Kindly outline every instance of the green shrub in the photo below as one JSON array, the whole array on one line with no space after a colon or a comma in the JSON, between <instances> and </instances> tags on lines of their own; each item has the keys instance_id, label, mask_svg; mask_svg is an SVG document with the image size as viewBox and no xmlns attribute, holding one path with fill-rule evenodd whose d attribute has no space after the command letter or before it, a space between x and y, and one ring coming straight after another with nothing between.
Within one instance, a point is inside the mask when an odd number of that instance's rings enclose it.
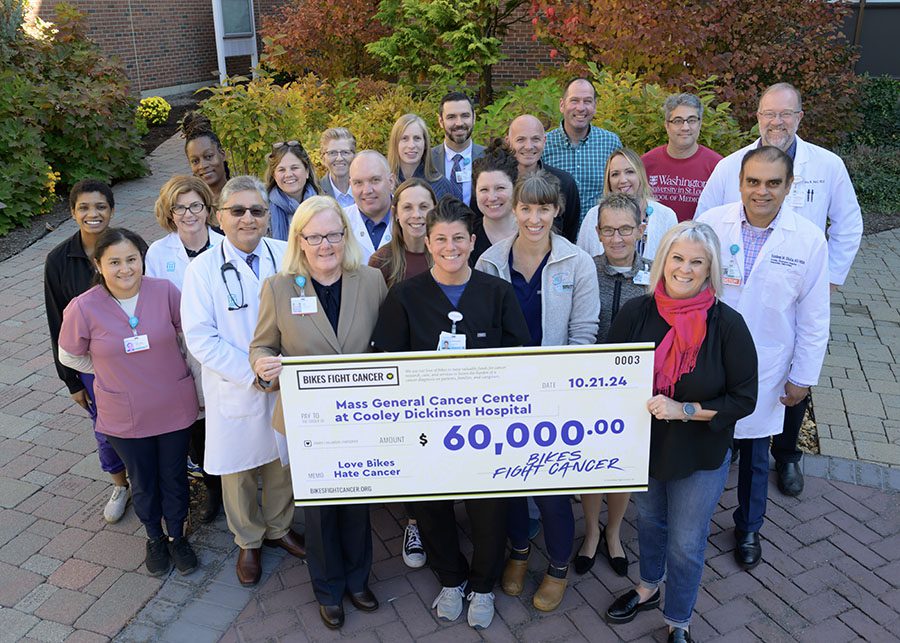
<instances>
[{"instance_id":1,"label":"green shrub","mask_svg":"<svg viewBox=\"0 0 900 643\"><path fill-rule=\"evenodd\" d=\"M851 141L872 146L891 145L900 145L900 89L900 81L887 76L872 77L865 74L862 82L860 107L861 125L851 134Z\"/></svg>"},{"instance_id":2,"label":"green shrub","mask_svg":"<svg viewBox=\"0 0 900 643\"><path fill-rule=\"evenodd\" d=\"M840 153L845 162L860 203L863 213L895 214L900 215L900 146L892 145L870 146L863 143L842 149Z\"/></svg>"},{"instance_id":3,"label":"green shrub","mask_svg":"<svg viewBox=\"0 0 900 643\"><path fill-rule=\"evenodd\" d=\"M44 145L41 139L42 130L39 124L39 114L36 106L38 95L35 87L24 78L9 69L0 70L0 200L6 207L0 210L0 235L4 235L15 226L25 224L29 217L44 214L50 211L54 203L54 186L59 177L52 170L44 155Z\"/></svg>"},{"instance_id":4,"label":"green shrub","mask_svg":"<svg viewBox=\"0 0 900 643\"><path fill-rule=\"evenodd\" d=\"M588 67L597 93L595 125L617 133L625 144L641 153L667 142L662 107L669 91L653 83L646 83L630 72L609 73L589 63ZM506 135L510 121L518 115L529 113L540 119L548 130L558 127L560 120L559 101L564 89L564 82L554 76L531 80L509 91L481 111L476 122L476 139L483 143L493 137ZM717 103L715 92L715 76L684 89L696 94L704 105L704 114L700 142L724 155L734 151L752 140L752 134L741 130L731 111L730 103Z\"/></svg>"},{"instance_id":5,"label":"green shrub","mask_svg":"<svg viewBox=\"0 0 900 643\"><path fill-rule=\"evenodd\" d=\"M164 98L157 96L153 96L141 100L137 109L137 116L143 119L146 124L150 126L156 126L166 124L171 110L171 106Z\"/></svg>"}]
</instances>

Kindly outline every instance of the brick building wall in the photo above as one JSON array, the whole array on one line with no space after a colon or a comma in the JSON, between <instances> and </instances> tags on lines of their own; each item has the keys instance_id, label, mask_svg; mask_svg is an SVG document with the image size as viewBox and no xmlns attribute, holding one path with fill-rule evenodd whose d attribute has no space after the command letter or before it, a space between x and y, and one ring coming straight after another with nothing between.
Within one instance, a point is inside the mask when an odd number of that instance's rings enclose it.
<instances>
[{"instance_id":1,"label":"brick building wall","mask_svg":"<svg viewBox=\"0 0 900 643\"><path fill-rule=\"evenodd\" d=\"M195 86L217 83L217 65L211 0L67 0L85 14L87 35L107 53L121 60L135 93L149 94L182 86ZM541 66L553 64L547 47L532 40L532 26L527 16L527 6L520 10L520 21L513 26L506 40L503 51L510 57L495 67L495 84L498 89L536 76ZM30 0L31 11L45 20L55 21L55 6L63 0ZM261 16L268 15L288 0L254 0L257 29L259 29ZM243 74L249 72L249 57L227 59L228 74Z\"/></svg>"}]
</instances>

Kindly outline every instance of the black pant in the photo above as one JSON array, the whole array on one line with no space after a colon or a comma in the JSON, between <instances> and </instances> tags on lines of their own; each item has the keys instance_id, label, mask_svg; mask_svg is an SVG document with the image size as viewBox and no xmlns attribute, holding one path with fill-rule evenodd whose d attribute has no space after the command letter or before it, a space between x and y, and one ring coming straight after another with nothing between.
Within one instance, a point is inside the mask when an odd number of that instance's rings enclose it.
<instances>
[{"instance_id":1,"label":"black pant","mask_svg":"<svg viewBox=\"0 0 900 643\"><path fill-rule=\"evenodd\" d=\"M360 593L368 584L373 556L369 508L368 504L308 507L304 508L307 561L314 592L319 603L323 605L341 605L345 592Z\"/></svg>"},{"instance_id":2,"label":"black pant","mask_svg":"<svg viewBox=\"0 0 900 643\"><path fill-rule=\"evenodd\" d=\"M443 587L457 587L468 580L468 591L491 593L502 571L505 555L507 523L507 499L472 499L464 501L471 526L473 550L471 568L461 552L454 509L454 502L449 500L422 502L416 504L416 515L419 529L430 567L436 572Z\"/></svg>"},{"instance_id":3,"label":"black pant","mask_svg":"<svg viewBox=\"0 0 900 643\"><path fill-rule=\"evenodd\" d=\"M142 438L126 438L106 436L125 464L132 488L132 495L135 511L145 528L149 538L156 539L164 534L160 521L165 517L167 534L173 538L183 537L183 525L188 513L189 489L185 465L190 437L189 428L160 435Z\"/></svg>"},{"instance_id":4,"label":"black pant","mask_svg":"<svg viewBox=\"0 0 900 643\"><path fill-rule=\"evenodd\" d=\"M783 430L781 434L773 436L771 448L772 455L778 464L797 463L801 461L802 453L797 446L801 426L809 400L808 394L801 402L794 406L785 408Z\"/></svg>"},{"instance_id":5,"label":"black pant","mask_svg":"<svg viewBox=\"0 0 900 643\"><path fill-rule=\"evenodd\" d=\"M189 454L193 462L203 469L204 463L205 439L205 418L199 418L190 426L190 447ZM204 469L203 474L203 481L209 492L221 499L221 477L209 474Z\"/></svg>"}]
</instances>

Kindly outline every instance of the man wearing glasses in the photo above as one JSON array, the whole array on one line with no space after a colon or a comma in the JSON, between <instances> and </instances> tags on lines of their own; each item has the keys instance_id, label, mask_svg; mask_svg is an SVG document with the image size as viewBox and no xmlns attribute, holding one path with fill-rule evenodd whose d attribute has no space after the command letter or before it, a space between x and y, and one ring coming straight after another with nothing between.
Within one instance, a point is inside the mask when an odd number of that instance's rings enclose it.
<instances>
[{"instance_id":1,"label":"man wearing glasses","mask_svg":"<svg viewBox=\"0 0 900 643\"><path fill-rule=\"evenodd\" d=\"M356 154L356 139L348 129L340 127L326 129L320 136L320 153L322 162L328 173L319 181L322 194L333 197L343 209L354 205L354 198L350 189L349 167Z\"/></svg>"},{"instance_id":2,"label":"man wearing glasses","mask_svg":"<svg viewBox=\"0 0 900 643\"><path fill-rule=\"evenodd\" d=\"M692 219L701 193L714 168L722 158L720 154L698 143L702 123L703 105L697 96L686 93L669 95L664 104L665 126L668 137L668 143L653 149L642 156L651 190L658 201L674 210L679 222Z\"/></svg>"},{"instance_id":3,"label":"man wearing glasses","mask_svg":"<svg viewBox=\"0 0 900 643\"><path fill-rule=\"evenodd\" d=\"M863 229L861 212L854 189L844 163L836 154L801 139L796 133L803 116L801 97L797 89L788 83L777 83L766 90L761 97L757 111L760 139L723 159L716 167L701 195L695 217L714 207L741 200L739 175L742 158L751 150L764 145L777 147L793 159L794 177L790 191L784 203L825 232L827 226L829 280L832 292L845 281L859 246ZM805 397L801 402L786 409L783 432L773 438L771 450L776 462L779 489L786 495L795 496L802 492L804 482L800 467L801 453L797 447L797 440L808 401Z\"/></svg>"},{"instance_id":4,"label":"man wearing glasses","mask_svg":"<svg viewBox=\"0 0 900 643\"><path fill-rule=\"evenodd\" d=\"M182 327L189 352L201 363L206 419L205 471L221 476L223 501L228 525L240 550L236 572L241 585L256 585L261 575L261 546L280 547L300 558L305 557L304 538L291 530L294 511L290 469L282 464L287 458L283 438L272 429L271 422L276 399L252 372L248 350L257 324L260 285L280 269L287 243L263 237L269 225L267 190L257 177L239 176L228 180L221 193L217 213L225 238L219 246L198 256L186 270L181 305ZM262 504L257 501L258 481L262 478Z\"/></svg>"}]
</instances>

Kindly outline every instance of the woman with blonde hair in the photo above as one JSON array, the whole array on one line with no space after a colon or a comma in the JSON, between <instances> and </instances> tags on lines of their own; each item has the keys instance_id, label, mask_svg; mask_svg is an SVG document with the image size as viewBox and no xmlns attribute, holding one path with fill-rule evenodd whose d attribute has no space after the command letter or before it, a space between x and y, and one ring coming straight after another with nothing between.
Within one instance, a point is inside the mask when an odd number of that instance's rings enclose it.
<instances>
[{"instance_id":1,"label":"woman with blonde hair","mask_svg":"<svg viewBox=\"0 0 900 643\"><path fill-rule=\"evenodd\" d=\"M273 143L272 151L267 158L267 167L264 180L269 194L269 207L271 215L271 237L280 240L287 240L290 223L298 206L307 199L321 193L313 165L305 149L299 141L293 140Z\"/></svg>"},{"instance_id":2,"label":"woman with blonde hair","mask_svg":"<svg viewBox=\"0 0 900 643\"><path fill-rule=\"evenodd\" d=\"M645 168L639 155L629 148L621 148L611 153L606 166L604 180L604 196L615 193L623 193L635 197L640 204L645 233L637 245L638 255L653 262L662 236L679 221L673 210L653 199ZM598 206L594 205L586 214L577 237L577 245L593 256L598 256L604 252L597 235L596 229L598 224Z\"/></svg>"},{"instance_id":3,"label":"woman with blonde hair","mask_svg":"<svg viewBox=\"0 0 900 643\"><path fill-rule=\"evenodd\" d=\"M428 182L435 194L437 201L445 195L453 195L453 189L449 182L433 164L430 151L431 141L427 125L421 117L412 113L401 116L394 124L389 137L387 160L397 185L409 178L415 177L424 179Z\"/></svg>"},{"instance_id":4,"label":"woman with blonde hair","mask_svg":"<svg viewBox=\"0 0 900 643\"><path fill-rule=\"evenodd\" d=\"M640 583L614 601L605 614L608 622L615 624L628 623L640 612L660 605L659 586L665 578L666 592L663 616L668 628L668 642L690 642L689 626L701 581L710 522L727 479L735 422L753 412L757 398L757 357L752 337L741 315L718 299L722 286L719 239L709 225L685 220L663 235L651 273L647 295L627 300L612 323L607 339L609 343L654 342L655 350L652 397L645 403L651 417L648 490L632 496L638 511Z\"/></svg>"},{"instance_id":5,"label":"woman with blonde hair","mask_svg":"<svg viewBox=\"0 0 900 643\"><path fill-rule=\"evenodd\" d=\"M314 196L300 204L291 223L282 269L262 285L258 323L250 348L249 359L262 387L276 385L281 369L281 356L327 355L368 352L380 306L388 290L379 270L360 264L361 251L354 237L348 233L349 223L339 204L332 197ZM313 590L320 605L320 616L327 628L338 629L344 624L343 598L346 593L357 610L376 611L379 602L368 587L372 561L372 544L368 504L309 507L305 508L306 550ZM285 433L280 396L273 415L273 429ZM299 311L291 305L294 298L305 298L309 303Z\"/></svg>"}]
</instances>

